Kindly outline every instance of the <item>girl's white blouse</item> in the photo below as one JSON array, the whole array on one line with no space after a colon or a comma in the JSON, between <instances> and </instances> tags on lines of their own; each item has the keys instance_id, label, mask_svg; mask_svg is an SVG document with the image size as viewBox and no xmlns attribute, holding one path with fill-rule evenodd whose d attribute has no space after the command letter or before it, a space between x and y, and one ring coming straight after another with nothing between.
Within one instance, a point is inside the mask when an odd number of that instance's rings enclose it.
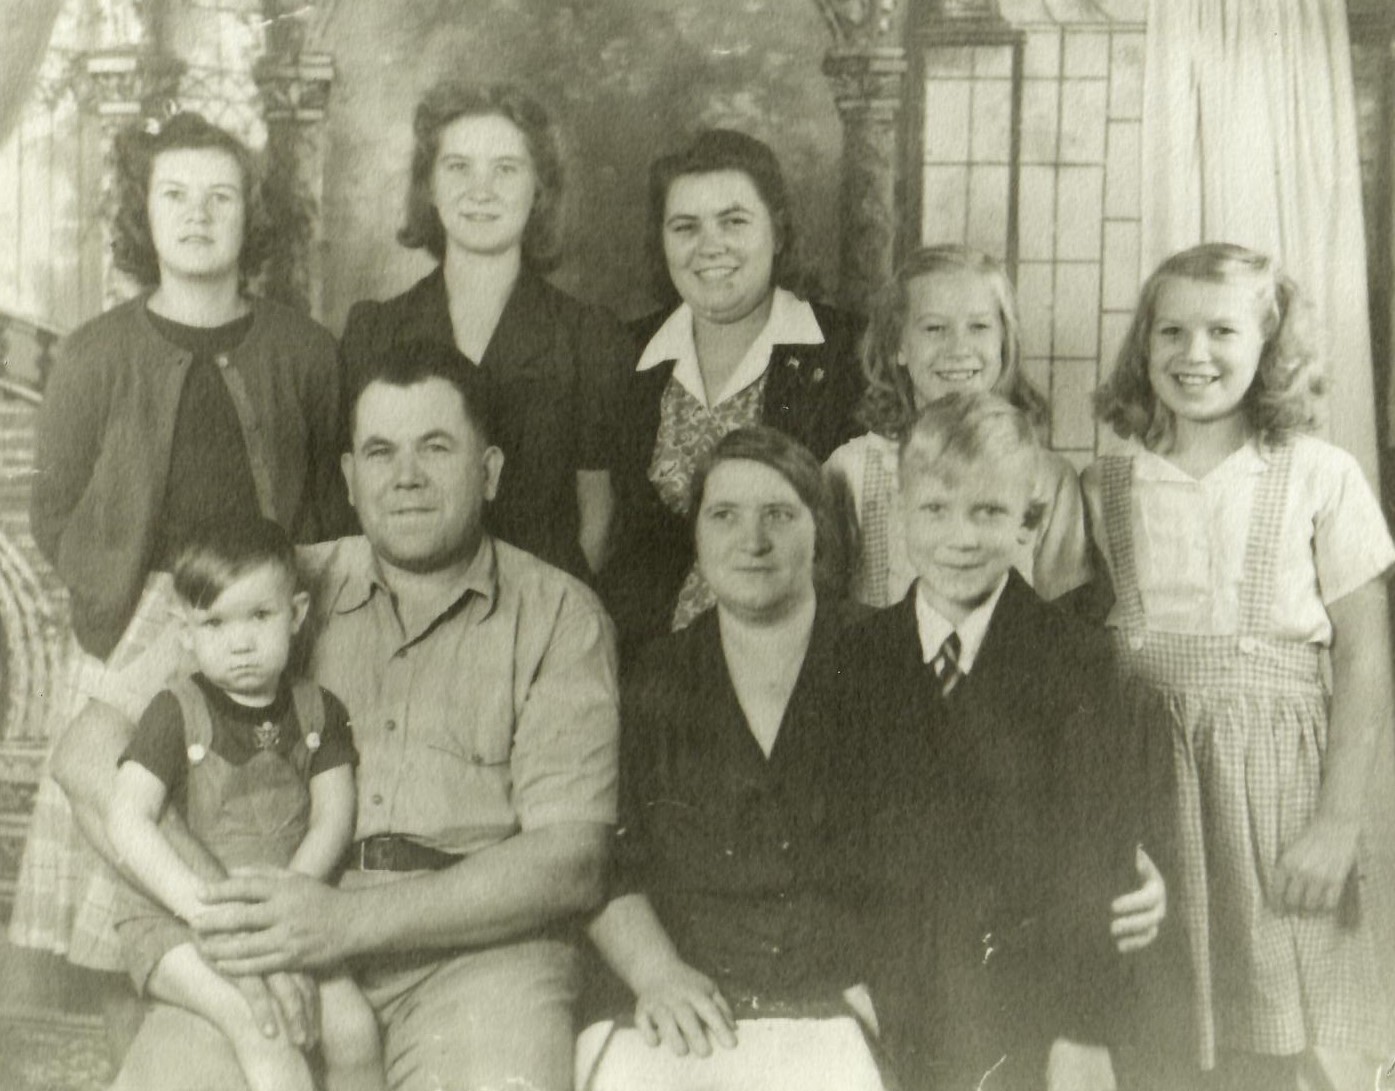
<instances>
[{"instance_id":1,"label":"girl's white blouse","mask_svg":"<svg viewBox=\"0 0 1395 1091\"><path fill-rule=\"evenodd\" d=\"M1237 633L1240 622L1240 594L1250 516L1256 485L1269 466L1264 446L1252 440L1198 481L1161 456L1137 446L1134 451L1130 517L1137 572L1147 628L1164 632L1223 635ZM1395 548L1378 502L1354 458L1345 451L1308 435L1294 438L1293 460L1282 523L1269 635L1282 639L1328 645L1333 634L1326 606L1385 573L1395 561ZM1085 470L1083 484L1092 535L1113 576L1116 567L1106 538L1098 464ZM1123 613L1116 602L1107 623L1119 624Z\"/></svg>"}]
</instances>

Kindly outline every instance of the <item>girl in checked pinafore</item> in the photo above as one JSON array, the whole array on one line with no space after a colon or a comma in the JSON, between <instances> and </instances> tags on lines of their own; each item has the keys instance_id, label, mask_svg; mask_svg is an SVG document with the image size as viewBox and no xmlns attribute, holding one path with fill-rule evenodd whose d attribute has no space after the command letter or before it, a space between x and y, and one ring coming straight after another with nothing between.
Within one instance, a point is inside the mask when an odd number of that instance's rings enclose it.
<instances>
[{"instance_id":1,"label":"girl in checked pinafore","mask_svg":"<svg viewBox=\"0 0 1395 1091\"><path fill-rule=\"evenodd\" d=\"M1099 414L1138 446L1130 456L1102 457L1083 477L1093 536L1107 563L1116 598L1108 618L1133 706L1170 770L1156 799L1170 846L1169 879L1187 951L1195 1050L1187 1080L1207 1088L1371 1087L1381 1054L1395 1044L1391 990L1390 861L1377 856L1389 841L1389 808L1375 801L1391 794L1391 678L1385 580L1395 554L1382 513L1356 462L1345 452L1306 434L1320 388L1295 286L1266 256L1235 246L1209 243L1170 257L1149 279L1114 373L1096 397Z\"/></svg>"}]
</instances>

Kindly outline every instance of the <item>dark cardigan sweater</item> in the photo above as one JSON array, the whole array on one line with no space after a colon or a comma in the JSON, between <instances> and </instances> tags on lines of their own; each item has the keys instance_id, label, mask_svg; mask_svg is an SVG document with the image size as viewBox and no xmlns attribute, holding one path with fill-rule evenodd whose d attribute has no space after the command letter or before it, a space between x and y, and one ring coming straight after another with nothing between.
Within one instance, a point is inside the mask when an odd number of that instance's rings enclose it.
<instances>
[{"instance_id":1,"label":"dark cardigan sweater","mask_svg":"<svg viewBox=\"0 0 1395 1091\"><path fill-rule=\"evenodd\" d=\"M193 355L160 337L148 317L145 294L120 305L80 327L61 344L37 419L34 487L31 500L31 527L36 542L71 592L75 633L86 651L104 659L117 644L136 607L152 560L156 526L169 475L172 442L181 393ZM317 540L339 489L337 365L333 337L310 318L277 303L253 299L253 326L222 369L241 427L261 511L304 541Z\"/></svg>"}]
</instances>

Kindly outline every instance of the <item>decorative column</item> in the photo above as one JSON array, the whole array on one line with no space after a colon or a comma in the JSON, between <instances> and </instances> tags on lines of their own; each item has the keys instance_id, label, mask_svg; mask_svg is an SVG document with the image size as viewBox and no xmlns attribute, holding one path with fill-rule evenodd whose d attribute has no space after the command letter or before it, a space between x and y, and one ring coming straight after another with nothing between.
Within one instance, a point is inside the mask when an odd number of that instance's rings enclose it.
<instances>
[{"instance_id":1,"label":"decorative column","mask_svg":"<svg viewBox=\"0 0 1395 1091\"><path fill-rule=\"evenodd\" d=\"M871 296L893 271L899 235L900 209L898 178L903 158L899 138L907 62L904 44L904 0L819 0L836 42L825 58L823 69L834 85L834 98L844 126L840 188L841 231L839 296L842 304L864 313Z\"/></svg>"},{"instance_id":2,"label":"decorative column","mask_svg":"<svg viewBox=\"0 0 1395 1091\"><path fill-rule=\"evenodd\" d=\"M271 24L266 53L253 73L261 93L267 133L268 184L266 188L268 207L279 236L264 273L264 294L308 311L313 317L321 318L323 301L323 240L322 209L326 144L325 120L334 76L333 59L328 53L305 51L303 22L268 9Z\"/></svg>"}]
</instances>

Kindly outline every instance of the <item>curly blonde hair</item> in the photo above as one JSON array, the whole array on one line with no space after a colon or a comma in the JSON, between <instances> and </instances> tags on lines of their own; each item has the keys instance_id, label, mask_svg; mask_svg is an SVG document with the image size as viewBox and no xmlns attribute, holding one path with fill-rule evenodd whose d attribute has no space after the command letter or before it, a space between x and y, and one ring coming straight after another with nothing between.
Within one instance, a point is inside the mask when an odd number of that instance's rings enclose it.
<instances>
[{"instance_id":1,"label":"curly blonde hair","mask_svg":"<svg viewBox=\"0 0 1395 1091\"><path fill-rule=\"evenodd\" d=\"M1003 330L1002 370L991 390L1022 410L1038 431L1046 429L1047 402L1022 373L1018 312L1014 289L1002 264L983 252L965 246L948 244L921 248L909 255L872 301L868 323L861 345L861 365L867 383L856 416L869 430L894 439L903 435L917 416L914 387L908 371L900 362L901 343L908 314L910 284L919 277L939 273L969 272L983 277L994 291Z\"/></svg>"},{"instance_id":2,"label":"curly blonde hair","mask_svg":"<svg viewBox=\"0 0 1395 1091\"><path fill-rule=\"evenodd\" d=\"M1180 252L1166 259L1144 284L1134 317L1110 377L1095 393L1095 414L1123 438L1137 438L1151 450L1166 444L1174 431L1175 415L1159 400L1149 380L1149 343L1158 297L1169 277L1216 283L1253 282L1264 342L1254 381L1245 394L1241 405L1251 429L1265 442L1277 442L1290 432L1312 429L1318 421L1317 410L1325 385L1310 332L1309 305L1296 285L1269 256L1234 244L1209 242Z\"/></svg>"}]
</instances>

